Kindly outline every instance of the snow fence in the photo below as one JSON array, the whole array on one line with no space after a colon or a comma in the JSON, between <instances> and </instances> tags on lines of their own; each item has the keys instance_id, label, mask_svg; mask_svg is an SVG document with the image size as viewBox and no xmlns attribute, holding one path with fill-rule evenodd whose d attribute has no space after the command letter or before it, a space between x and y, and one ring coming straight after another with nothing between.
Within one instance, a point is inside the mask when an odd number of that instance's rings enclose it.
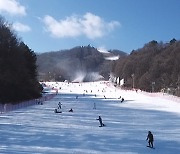
<instances>
[{"instance_id":1,"label":"snow fence","mask_svg":"<svg viewBox=\"0 0 180 154\"><path fill-rule=\"evenodd\" d=\"M58 94L56 93L51 93L53 94L49 94L45 95L38 99L35 99L21 102L17 104L10 104L12 103L4 104L0 104L0 112L1 114L4 113L11 111L12 111L23 108L34 105L39 104L39 105L43 103L45 101L47 101L51 99L56 95Z\"/></svg>"}]
</instances>

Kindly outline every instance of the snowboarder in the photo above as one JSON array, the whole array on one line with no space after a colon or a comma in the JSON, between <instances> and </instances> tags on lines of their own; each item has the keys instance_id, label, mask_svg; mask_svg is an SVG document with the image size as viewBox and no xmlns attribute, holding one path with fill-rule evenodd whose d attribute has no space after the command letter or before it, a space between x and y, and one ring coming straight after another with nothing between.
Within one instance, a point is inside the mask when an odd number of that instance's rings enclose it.
<instances>
[{"instance_id":1,"label":"snowboarder","mask_svg":"<svg viewBox=\"0 0 180 154\"><path fill-rule=\"evenodd\" d=\"M73 111L72 107L69 111L69 112L73 112Z\"/></svg>"},{"instance_id":2,"label":"snowboarder","mask_svg":"<svg viewBox=\"0 0 180 154\"><path fill-rule=\"evenodd\" d=\"M152 131L148 131L147 139L145 139L149 141L148 142L149 146L147 147L153 148L153 144L154 138L152 133L150 132Z\"/></svg>"},{"instance_id":3,"label":"snowboarder","mask_svg":"<svg viewBox=\"0 0 180 154\"><path fill-rule=\"evenodd\" d=\"M55 109L54 112L57 113L61 113L63 112L57 109Z\"/></svg>"},{"instance_id":4,"label":"snowboarder","mask_svg":"<svg viewBox=\"0 0 180 154\"><path fill-rule=\"evenodd\" d=\"M100 124L99 128L100 127L106 126L102 123L102 119L100 115L98 119L95 120L99 120Z\"/></svg>"}]
</instances>

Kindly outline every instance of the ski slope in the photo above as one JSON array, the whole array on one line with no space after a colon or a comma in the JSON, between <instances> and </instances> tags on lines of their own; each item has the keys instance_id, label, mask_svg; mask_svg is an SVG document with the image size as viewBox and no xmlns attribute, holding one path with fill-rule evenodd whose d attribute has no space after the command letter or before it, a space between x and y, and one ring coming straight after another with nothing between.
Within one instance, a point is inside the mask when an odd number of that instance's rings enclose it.
<instances>
[{"instance_id":1,"label":"ski slope","mask_svg":"<svg viewBox=\"0 0 180 154\"><path fill-rule=\"evenodd\" d=\"M59 93L52 100L43 102L43 105L36 105L3 114L0 115L0 154L30 154L34 153L39 154L102 154L100 153L114 154L176 154L180 153L180 103L179 98L175 98L171 96L165 96L161 94L152 95L144 92L126 91L118 89L106 82L93 82L89 83L46 83L55 88L59 89ZM154 142L155 149L151 149L146 147L147 144L146 137L149 130L153 133L155 141ZM54 110L60 101L62 104L62 113L54 113ZM99 127L99 121L97 119L100 114L106 127ZM121 95L125 100L122 104L119 98ZM75 111L72 113L67 111L72 108ZM97 109L93 109L95 103Z\"/></svg>"}]
</instances>

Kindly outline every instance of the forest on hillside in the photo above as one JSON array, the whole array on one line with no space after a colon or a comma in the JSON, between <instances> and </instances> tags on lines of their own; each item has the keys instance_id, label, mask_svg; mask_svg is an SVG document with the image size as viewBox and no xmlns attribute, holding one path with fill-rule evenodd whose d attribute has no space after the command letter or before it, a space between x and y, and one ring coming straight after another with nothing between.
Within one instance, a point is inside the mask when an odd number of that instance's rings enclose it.
<instances>
[{"instance_id":1,"label":"forest on hillside","mask_svg":"<svg viewBox=\"0 0 180 154\"><path fill-rule=\"evenodd\" d=\"M154 40L146 44L142 48L132 51L129 55L122 52L121 54L118 50L117 53L121 55L118 60L111 61L105 60L106 54L100 53L96 48L89 46L81 46L73 48L69 50L65 50L61 51L44 53L37 56L38 70L41 79L48 80L63 81L67 79L72 82L77 72L80 76L82 72L97 72L107 80L108 80L111 73L117 78L118 77L125 80L124 88L134 88L139 89L150 92L155 92L162 91L172 93L170 94L180 95L180 45L180 41L173 39L168 42L169 43L158 42Z\"/></svg>"},{"instance_id":2,"label":"forest on hillside","mask_svg":"<svg viewBox=\"0 0 180 154\"><path fill-rule=\"evenodd\" d=\"M107 80L109 79L109 77L111 66L111 61L105 59L105 57L109 56L118 55L125 55L125 53L121 51L117 50L112 50L108 53L105 54L100 52L95 48L89 45L87 46L78 46L68 50L64 50L44 53L37 55L37 61L39 76L40 80L51 81L62 81L66 80L73 81L79 76L84 76L82 80L83 81L87 81L96 80L95 78L91 79L90 74L96 74L97 80L98 78L97 76L101 77Z\"/></svg>"},{"instance_id":3,"label":"forest on hillside","mask_svg":"<svg viewBox=\"0 0 180 154\"><path fill-rule=\"evenodd\" d=\"M8 24L3 17L0 17L0 103L16 103L19 101L27 100L37 98L41 96L42 88L40 84L37 79L36 54L16 36L15 32L11 29L11 25Z\"/></svg>"},{"instance_id":4,"label":"forest on hillside","mask_svg":"<svg viewBox=\"0 0 180 154\"><path fill-rule=\"evenodd\" d=\"M172 93L173 94L180 95L180 41L175 40L177 39L172 39L169 43L158 42L154 40L146 44L145 44L143 48L137 50L133 50L129 55L125 57L119 58L119 60L113 62L112 67L112 71L115 77L120 77L120 79L124 79L125 81L124 87L127 88L135 88L147 91L151 91L155 92L160 91L168 91Z\"/></svg>"}]
</instances>

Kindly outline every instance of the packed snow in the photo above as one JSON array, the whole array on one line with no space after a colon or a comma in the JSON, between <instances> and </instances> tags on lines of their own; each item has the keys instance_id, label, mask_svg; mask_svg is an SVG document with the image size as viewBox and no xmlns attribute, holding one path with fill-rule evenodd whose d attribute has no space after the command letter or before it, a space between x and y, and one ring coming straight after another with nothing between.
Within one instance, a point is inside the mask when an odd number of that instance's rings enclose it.
<instances>
[{"instance_id":1,"label":"packed snow","mask_svg":"<svg viewBox=\"0 0 180 154\"><path fill-rule=\"evenodd\" d=\"M57 89L58 89L58 94L51 100L43 102L43 105L35 105L25 108L1 114L0 117L0 153L5 154L30 154L34 153L39 154L99 154L103 153L112 154L165 154L176 154L180 153L180 101L177 97L166 95L160 93L152 94L139 91L122 90L107 82L100 82L78 83L62 83L49 82L45 84ZM152 132L154 136L154 145L155 149L148 148L146 139L148 131ZM57 109L59 101L62 104L61 109L62 113L55 113L54 110ZM105 127L99 127L98 116L101 116ZM74 112L67 112L72 108ZM124 98L123 102L120 101Z\"/></svg>"}]
</instances>

